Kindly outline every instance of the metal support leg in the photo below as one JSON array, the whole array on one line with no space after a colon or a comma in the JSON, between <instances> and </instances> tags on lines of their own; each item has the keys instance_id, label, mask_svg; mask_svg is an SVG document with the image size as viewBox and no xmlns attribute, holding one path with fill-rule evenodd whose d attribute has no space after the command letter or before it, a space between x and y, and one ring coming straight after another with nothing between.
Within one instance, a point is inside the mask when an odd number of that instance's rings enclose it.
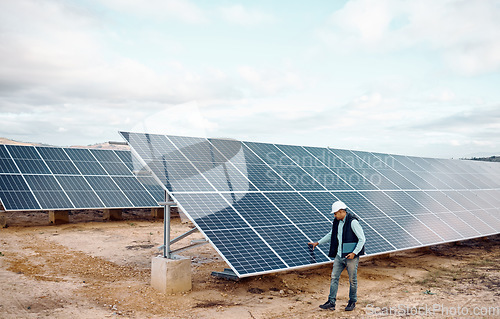
<instances>
[{"instance_id":1,"label":"metal support leg","mask_svg":"<svg viewBox=\"0 0 500 319\"><path fill-rule=\"evenodd\" d=\"M166 258L170 259L171 258L170 241L170 207L176 204L171 200L171 199L167 192L165 192L165 202L161 202L157 204L164 206L164 238L163 253L163 257Z\"/></svg>"}]
</instances>

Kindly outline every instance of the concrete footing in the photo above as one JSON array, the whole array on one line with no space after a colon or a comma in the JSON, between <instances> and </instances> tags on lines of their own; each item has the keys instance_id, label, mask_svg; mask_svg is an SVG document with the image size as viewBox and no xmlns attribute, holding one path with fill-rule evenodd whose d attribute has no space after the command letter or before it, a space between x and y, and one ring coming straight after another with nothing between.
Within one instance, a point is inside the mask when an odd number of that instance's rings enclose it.
<instances>
[{"instance_id":1,"label":"concrete footing","mask_svg":"<svg viewBox=\"0 0 500 319\"><path fill-rule=\"evenodd\" d=\"M52 224L62 224L69 223L69 211L61 210L59 211L49 211L49 222Z\"/></svg>"},{"instance_id":2,"label":"concrete footing","mask_svg":"<svg viewBox=\"0 0 500 319\"><path fill-rule=\"evenodd\" d=\"M103 219L106 220L122 220L122 209L104 209L103 214Z\"/></svg>"},{"instance_id":3,"label":"concrete footing","mask_svg":"<svg viewBox=\"0 0 500 319\"><path fill-rule=\"evenodd\" d=\"M191 268L191 259L179 256L173 256L171 260L162 256L152 257L151 282L152 287L165 294L170 294L188 291L192 289Z\"/></svg>"}]
</instances>

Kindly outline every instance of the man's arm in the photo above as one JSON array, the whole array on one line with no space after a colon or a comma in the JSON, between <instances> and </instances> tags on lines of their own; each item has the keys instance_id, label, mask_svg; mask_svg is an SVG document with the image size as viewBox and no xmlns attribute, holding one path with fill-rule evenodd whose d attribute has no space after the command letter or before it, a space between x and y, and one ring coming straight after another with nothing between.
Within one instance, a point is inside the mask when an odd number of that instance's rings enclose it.
<instances>
[{"instance_id":1,"label":"man's arm","mask_svg":"<svg viewBox=\"0 0 500 319\"><path fill-rule=\"evenodd\" d=\"M321 239L317 242L310 242L307 244L312 245L313 250L317 245L329 242L331 240L332 232L331 230L328 234L327 234Z\"/></svg>"},{"instance_id":2,"label":"man's arm","mask_svg":"<svg viewBox=\"0 0 500 319\"><path fill-rule=\"evenodd\" d=\"M357 220L353 220L351 223L351 227L358 239L358 242L353 252L357 256L365 244L366 240L363 230L361 226Z\"/></svg>"}]
</instances>

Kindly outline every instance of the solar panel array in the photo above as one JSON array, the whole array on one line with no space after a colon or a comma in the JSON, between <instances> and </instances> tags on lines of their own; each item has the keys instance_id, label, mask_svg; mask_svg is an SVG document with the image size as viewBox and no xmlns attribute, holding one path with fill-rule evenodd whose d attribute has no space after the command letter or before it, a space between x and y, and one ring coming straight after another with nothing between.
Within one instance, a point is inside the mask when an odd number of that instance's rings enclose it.
<instances>
[{"instance_id":1,"label":"solar panel array","mask_svg":"<svg viewBox=\"0 0 500 319\"><path fill-rule=\"evenodd\" d=\"M49 147L43 147L12 145L0 145L0 199L5 210L13 211L108 208L156 207L158 201L164 200L164 189L151 175L134 175L134 167L138 162L129 151Z\"/></svg>"},{"instance_id":2,"label":"solar panel array","mask_svg":"<svg viewBox=\"0 0 500 319\"><path fill-rule=\"evenodd\" d=\"M207 238L239 277L243 277L331 262L327 254L329 245L321 245L312 252L306 243L318 240L331 230L332 219L331 204L338 199L344 201L352 212L359 216L367 239L366 254L372 255L500 233L500 164L496 163L424 158L325 148L258 143L219 139L213 139L120 132L143 161L165 185L170 194L198 228Z\"/></svg>"}]
</instances>

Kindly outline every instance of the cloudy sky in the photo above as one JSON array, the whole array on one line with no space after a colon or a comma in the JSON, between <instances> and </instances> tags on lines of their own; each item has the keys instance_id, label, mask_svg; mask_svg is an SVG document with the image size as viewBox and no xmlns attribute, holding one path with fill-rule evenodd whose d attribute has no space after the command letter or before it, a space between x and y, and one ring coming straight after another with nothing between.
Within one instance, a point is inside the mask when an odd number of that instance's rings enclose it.
<instances>
[{"instance_id":1,"label":"cloudy sky","mask_svg":"<svg viewBox=\"0 0 500 319\"><path fill-rule=\"evenodd\" d=\"M454 158L476 154L500 156L500 2L496 0L438 0L264 1L100 0L2 0L0 6L0 137L65 146L94 144L111 140L120 141L119 130L207 137L227 137L243 140L330 147L409 155Z\"/></svg>"}]
</instances>

